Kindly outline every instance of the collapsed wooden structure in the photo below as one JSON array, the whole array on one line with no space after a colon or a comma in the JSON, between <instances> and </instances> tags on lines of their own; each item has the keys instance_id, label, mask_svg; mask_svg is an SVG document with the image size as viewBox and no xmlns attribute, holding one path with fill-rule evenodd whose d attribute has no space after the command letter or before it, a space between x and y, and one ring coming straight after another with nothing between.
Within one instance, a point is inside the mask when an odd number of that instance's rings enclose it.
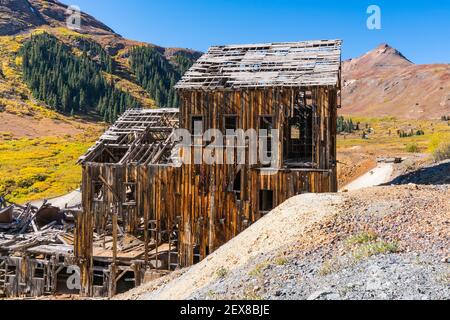
<instances>
[{"instance_id":1,"label":"collapsed wooden structure","mask_svg":"<svg viewBox=\"0 0 450 320\"><path fill-rule=\"evenodd\" d=\"M101 266L94 259L94 232L111 239L108 257L109 283L107 289L110 296L116 293L119 279L130 270L135 270L134 285L143 281L144 270L172 270L179 266L189 266L203 259L210 253L245 229L275 207L294 195L306 192L337 192L336 163L336 127L337 109L340 104L341 74L341 40L321 41L223 46L213 47L195 63L176 86L181 100L181 109L128 110L80 160L83 167L83 213L78 216L75 237L75 256L80 267L82 295L95 294L95 270ZM234 146L235 153L223 155L222 163L184 163L174 166L173 159L181 153L204 154L207 146L201 134L208 129L217 129L225 133L220 145L225 146L237 136L231 132L238 129L263 132L267 141L278 139L275 149L255 143L258 150L264 147L267 154L275 155L276 162L269 165L259 159L255 163L243 164L236 161L237 150L243 150L248 159L250 143ZM131 259L123 260L118 253L118 244L129 235L142 242L142 250ZM179 150L173 135L177 128L186 129L194 135L187 149ZM271 130L278 130L278 136L271 136Z\"/></svg>"},{"instance_id":2,"label":"collapsed wooden structure","mask_svg":"<svg viewBox=\"0 0 450 320\"><path fill-rule=\"evenodd\" d=\"M47 294L64 293L77 293L77 291L68 289L66 283L70 275L67 271L72 267L76 267L73 252L73 208L66 208L62 210L45 202L39 208L29 204L23 206L8 203L0 196L0 296L13 297L20 297L25 296L36 297Z\"/></svg>"},{"instance_id":3,"label":"collapsed wooden structure","mask_svg":"<svg viewBox=\"0 0 450 320\"><path fill-rule=\"evenodd\" d=\"M177 177L178 168L173 168L168 162L173 151L174 143L172 136L179 123L179 109L157 109L153 110L128 110L118 120L80 160L83 166L82 188L84 213L78 216L75 237L75 254L79 262L81 277L82 295L111 295L117 294L119 281L128 273L133 287L144 281L145 270L174 270L177 265L177 240L175 228L180 199L179 195L180 183ZM103 246L104 260L96 259L93 236L94 229L97 234L110 239L110 246ZM125 237L133 237L140 246L131 250L126 246L118 247ZM96 274L96 270L108 267L107 277Z\"/></svg>"}]
</instances>

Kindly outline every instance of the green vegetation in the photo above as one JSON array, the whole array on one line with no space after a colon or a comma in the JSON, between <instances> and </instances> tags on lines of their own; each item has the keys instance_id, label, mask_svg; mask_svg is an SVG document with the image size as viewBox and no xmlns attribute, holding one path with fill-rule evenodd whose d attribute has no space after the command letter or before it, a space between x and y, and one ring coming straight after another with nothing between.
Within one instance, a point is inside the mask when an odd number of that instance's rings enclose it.
<instances>
[{"instance_id":1,"label":"green vegetation","mask_svg":"<svg viewBox=\"0 0 450 320\"><path fill-rule=\"evenodd\" d=\"M348 238L345 243L350 250L353 257L356 261L376 255L381 254L398 252L398 247L397 243L393 242L389 242L379 239L377 234L373 231L364 231Z\"/></svg>"},{"instance_id":2,"label":"green vegetation","mask_svg":"<svg viewBox=\"0 0 450 320\"><path fill-rule=\"evenodd\" d=\"M419 148L417 144L415 143L411 143L407 144L406 148L406 152L411 153L417 153L419 152Z\"/></svg>"},{"instance_id":3,"label":"green vegetation","mask_svg":"<svg viewBox=\"0 0 450 320\"><path fill-rule=\"evenodd\" d=\"M318 271L319 276L326 276L330 274L338 272L347 266L348 261L344 261L344 259L332 258L333 259L328 259L324 261L322 265Z\"/></svg>"},{"instance_id":4,"label":"green vegetation","mask_svg":"<svg viewBox=\"0 0 450 320\"><path fill-rule=\"evenodd\" d=\"M62 195L71 191L79 187L81 176L81 168L76 163L78 157L82 154L92 145L93 141L84 137L76 137L72 138L68 136L63 138L59 137L40 138L32 139L24 138L17 140L0 141L0 194L8 194L6 198L11 201L19 203L45 198L50 198Z\"/></svg>"},{"instance_id":5,"label":"green vegetation","mask_svg":"<svg viewBox=\"0 0 450 320\"><path fill-rule=\"evenodd\" d=\"M417 135L415 136L420 136L425 135L425 132L423 130L419 130L415 131L412 129L407 132L406 132L403 130L398 130L397 132L400 138L413 137L411 136Z\"/></svg>"},{"instance_id":6,"label":"green vegetation","mask_svg":"<svg viewBox=\"0 0 450 320\"><path fill-rule=\"evenodd\" d=\"M429 142L428 148L428 152L432 154L434 161L438 162L443 160L450 159L450 133L441 131L433 134Z\"/></svg>"},{"instance_id":7,"label":"green vegetation","mask_svg":"<svg viewBox=\"0 0 450 320\"><path fill-rule=\"evenodd\" d=\"M242 300L249 301L258 301L263 300L263 297L259 294L249 289L244 293L244 297L243 295Z\"/></svg>"},{"instance_id":8,"label":"green vegetation","mask_svg":"<svg viewBox=\"0 0 450 320\"><path fill-rule=\"evenodd\" d=\"M442 142L433 152L433 159L437 162L445 160L450 159L450 142Z\"/></svg>"},{"instance_id":9,"label":"green vegetation","mask_svg":"<svg viewBox=\"0 0 450 320\"><path fill-rule=\"evenodd\" d=\"M181 76L188 71L189 68L193 65L194 61L193 59L181 54L176 54L172 59L173 62L176 66L176 68Z\"/></svg>"},{"instance_id":10,"label":"green vegetation","mask_svg":"<svg viewBox=\"0 0 450 320\"><path fill-rule=\"evenodd\" d=\"M101 69L111 74L114 74L116 66L114 61L108 53L97 43L91 40L81 37L76 37L76 45L79 50L87 57L91 60L98 64Z\"/></svg>"},{"instance_id":11,"label":"green vegetation","mask_svg":"<svg viewBox=\"0 0 450 320\"><path fill-rule=\"evenodd\" d=\"M174 87L176 83L195 61L187 56L179 54L172 58L171 64L157 48L143 46L145 47L136 47L130 50L130 64L132 71L135 75L139 84L147 91L159 107L178 107L179 103L177 95Z\"/></svg>"},{"instance_id":12,"label":"green vegetation","mask_svg":"<svg viewBox=\"0 0 450 320\"><path fill-rule=\"evenodd\" d=\"M368 124L371 129L370 139L362 139L361 132L355 132L346 136L338 135L338 153L348 148L361 147L360 151L368 154L383 155L397 155L405 153L405 149L408 144L416 144L420 152L426 152L431 155L438 144L444 141L450 141L450 126L445 122L438 120L426 120L398 119L391 117L376 118L352 117L353 123L361 123L361 129ZM413 132L421 131L425 134L418 135L414 134L410 136L402 138L397 134L400 127L407 132L414 128Z\"/></svg>"},{"instance_id":13,"label":"green vegetation","mask_svg":"<svg viewBox=\"0 0 450 320\"><path fill-rule=\"evenodd\" d=\"M113 71L114 65L111 60L100 46L86 40L79 40L80 48L84 50L80 56L74 55L69 47L51 35L44 33L30 38L24 45L20 52L22 59L23 78L31 90L34 97L44 102L56 110L68 114L87 114L95 112L101 115L105 121L112 122L123 112L128 108L138 107L139 103L130 94L119 90L113 85L107 82L101 72ZM93 60L93 56L98 57L97 62Z\"/></svg>"},{"instance_id":14,"label":"green vegetation","mask_svg":"<svg viewBox=\"0 0 450 320\"><path fill-rule=\"evenodd\" d=\"M367 243L373 241L375 241L378 237L376 233L372 231L363 231L365 232L361 232L355 235L350 237L346 240L346 244L351 246L352 245L362 244Z\"/></svg>"},{"instance_id":15,"label":"green vegetation","mask_svg":"<svg viewBox=\"0 0 450 320\"><path fill-rule=\"evenodd\" d=\"M342 116L337 118L337 132L338 134L345 133L351 133L355 131L355 130L359 130L359 123L356 127L354 124L352 119L346 119Z\"/></svg>"},{"instance_id":16,"label":"green vegetation","mask_svg":"<svg viewBox=\"0 0 450 320\"><path fill-rule=\"evenodd\" d=\"M429 149L433 157L434 161L438 162L441 161L445 160L450 159L450 136L447 136L441 133L438 133L434 134L430 142L430 144Z\"/></svg>"},{"instance_id":17,"label":"green vegetation","mask_svg":"<svg viewBox=\"0 0 450 320\"><path fill-rule=\"evenodd\" d=\"M364 231L349 237L349 238L344 241L345 248L348 250L349 254L341 257L335 257L325 260L318 272L319 276L325 276L339 271L349 266L353 266L361 260L368 258L375 255L393 253L399 252L399 245L395 242L390 242L379 239L378 235L373 231Z\"/></svg>"},{"instance_id":18,"label":"green vegetation","mask_svg":"<svg viewBox=\"0 0 450 320\"><path fill-rule=\"evenodd\" d=\"M388 242L380 240L374 242L370 242L361 246L353 253L354 257L358 260L364 258L370 257L374 255L390 253L395 253L399 251L398 244L395 242Z\"/></svg>"},{"instance_id":19,"label":"green vegetation","mask_svg":"<svg viewBox=\"0 0 450 320\"><path fill-rule=\"evenodd\" d=\"M220 278L225 278L228 274L228 270L226 268L222 267L220 268L216 271L216 274L219 279Z\"/></svg>"},{"instance_id":20,"label":"green vegetation","mask_svg":"<svg viewBox=\"0 0 450 320\"><path fill-rule=\"evenodd\" d=\"M280 266L282 266L288 263L288 259L287 258L283 256L284 257L280 257L274 260L275 264L275 265Z\"/></svg>"},{"instance_id":21,"label":"green vegetation","mask_svg":"<svg viewBox=\"0 0 450 320\"><path fill-rule=\"evenodd\" d=\"M269 262L265 261L267 262L264 262L257 264L255 268L251 271L249 273L250 276L260 276L262 275L264 270L269 266Z\"/></svg>"}]
</instances>

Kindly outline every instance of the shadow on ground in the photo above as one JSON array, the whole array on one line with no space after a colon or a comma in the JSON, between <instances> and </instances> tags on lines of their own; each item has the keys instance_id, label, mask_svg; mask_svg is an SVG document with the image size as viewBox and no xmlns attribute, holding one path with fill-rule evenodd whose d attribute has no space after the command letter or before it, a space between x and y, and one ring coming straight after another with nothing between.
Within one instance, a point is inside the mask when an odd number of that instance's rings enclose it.
<instances>
[{"instance_id":1,"label":"shadow on ground","mask_svg":"<svg viewBox=\"0 0 450 320\"><path fill-rule=\"evenodd\" d=\"M412 183L420 185L437 185L450 184L450 160L444 162L430 166L411 172L401 175L397 177L391 181L384 185L402 185Z\"/></svg>"}]
</instances>

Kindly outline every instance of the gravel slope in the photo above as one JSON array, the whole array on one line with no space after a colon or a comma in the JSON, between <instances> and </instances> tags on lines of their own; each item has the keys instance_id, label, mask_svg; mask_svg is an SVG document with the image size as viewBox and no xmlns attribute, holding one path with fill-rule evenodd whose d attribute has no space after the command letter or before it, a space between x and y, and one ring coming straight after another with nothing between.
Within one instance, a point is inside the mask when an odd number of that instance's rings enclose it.
<instances>
[{"instance_id":1,"label":"gravel slope","mask_svg":"<svg viewBox=\"0 0 450 320\"><path fill-rule=\"evenodd\" d=\"M117 298L160 299L185 299L201 288L208 286L222 274L226 274L230 270L242 267L258 257L264 255L268 252L283 250L286 244L304 234L307 230L333 212L335 207L341 203L342 199L340 195L327 195L307 194L292 198L254 224L244 232L239 235L220 248L200 263L188 269L178 278L170 282L153 292L153 282ZM319 201L321 205L317 205Z\"/></svg>"},{"instance_id":2,"label":"gravel slope","mask_svg":"<svg viewBox=\"0 0 450 320\"><path fill-rule=\"evenodd\" d=\"M450 295L450 185L424 186L412 185L377 187L341 194L307 194L292 198L211 255L199 264L145 285L117 298L122 299L448 299Z\"/></svg>"}]
</instances>

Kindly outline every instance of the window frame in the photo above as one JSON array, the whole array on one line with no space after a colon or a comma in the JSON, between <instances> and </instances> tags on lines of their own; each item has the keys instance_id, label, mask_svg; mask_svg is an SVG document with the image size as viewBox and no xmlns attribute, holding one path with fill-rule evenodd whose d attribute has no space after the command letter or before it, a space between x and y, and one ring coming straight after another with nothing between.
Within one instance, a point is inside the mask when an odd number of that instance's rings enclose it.
<instances>
[{"instance_id":1,"label":"window frame","mask_svg":"<svg viewBox=\"0 0 450 320\"><path fill-rule=\"evenodd\" d=\"M298 114L292 117L287 117L285 123L286 129L284 132L283 165L286 167L295 168L313 168L317 166L315 153L316 149L316 141L317 139L315 127L317 121L316 116L316 107L312 105L303 105L298 108L303 109L309 108L311 110L304 112L303 115L299 109ZM298 117L299 131L299 139L292 139L291 137L293 124L292 121L296 119ZM310 124L308 132L306 133L307 137L303 139L302 134L305 135L302 130L303 125L308 122L308 119L302 120L302 115L310 117ZM298 141L299 148L302 148L297 153L293 153L292 146L292 141ZM307 155L305 152L308 146L310 149Z\"/></svg>"}]
</instances>

